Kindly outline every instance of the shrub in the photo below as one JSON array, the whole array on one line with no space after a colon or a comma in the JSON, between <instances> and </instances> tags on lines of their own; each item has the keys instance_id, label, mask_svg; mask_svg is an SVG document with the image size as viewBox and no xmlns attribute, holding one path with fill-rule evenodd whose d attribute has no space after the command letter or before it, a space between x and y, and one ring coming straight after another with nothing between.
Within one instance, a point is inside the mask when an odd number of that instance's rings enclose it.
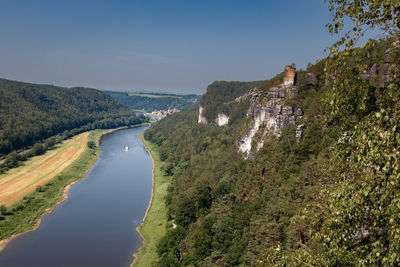
<instances>
[{"instance_id":1,"label":"shrub","mask_svg":"<svg viewBox=\"0 0 400 267\"><path fill-rule=\"evenodd\" d=\"M44 192L45 191L43 187L39 185L40 186L37 186L35 190L38 192Z\"/></svg>"},{"instance_id":2,"label":"shrub","mask_svg":"<svg viewBox=\"0 0 400 267\"><path fill-rule=\"evenodd\" d=\"M7 212L7 207L5 205L1 205L0 207L0 211L2 215L5 215Z\"/></svg>"},{"instance_id":3,"label":"shrub","mask_svg":"<svg viewBox=\"0 0 400 267\"><path fill-rule=\"evenodd\" d=\"M87 147L91 149L97 148L96 147L96 145L94 141L88 141L87 143Z\"/></svg>"}]
</instances>

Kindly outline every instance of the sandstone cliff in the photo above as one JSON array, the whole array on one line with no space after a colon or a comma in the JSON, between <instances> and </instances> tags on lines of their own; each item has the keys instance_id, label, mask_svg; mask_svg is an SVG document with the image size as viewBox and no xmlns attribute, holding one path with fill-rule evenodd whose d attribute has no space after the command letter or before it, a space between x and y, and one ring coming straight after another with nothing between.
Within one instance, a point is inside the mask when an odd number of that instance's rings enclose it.
<instances>
[{"instance_id":1,"label":"sandstone cliff","mask_svg":"<svg viewBox=\"0 0 400 267\"><path fill-rule=\"evenodd\" d=\"M299 89L294 86L295 78L295 68L290 66L285 66L283 82L280 86L274 87L267 90L262 90L258 87L253 88L246 94L240 97L236 98L237 102L248 100L250 101L250 106L246 116L251 119L251 126L247 133L241 139L238 146L238 150L244 153L247 158L252 152L256 152L263 146L265 138L271 133L279 137L286 126L290 124L295 125L297 121L303 117L303 113L302 109L286 103L298 94ZM304 127L304 124L298 124L296 131L296 138L301 138ZM308 76L309 83L314 84L316 79L314 75L309 73Z\"/></svg>"},{"instance_id":2,"label":"sandstone cliff","mask_svg":"<svg viewBox=\"0 0 400 267\"><path fill-rule=\"evenodd\" d=\"M247 156L254 150L256 151L262 147L265 139L268 134L274 134L279 137L286 126L290 124L295 124L297 119L303 117L303 111L299 108L285 104L285 100L292 98L298 94L298 89L293 86L282 86L278 87L273 87L267 91L263 91L258 88L254 88L247 94L241 97L237 98L237 101L250 100L250 107L247 113L247 117L251 118L252 124L250 129L244 137L240 141L239 146L239 150ZM299 125L296 132L296 136L300 138L302 134L303 126ZM258 138L254 137L258 134Z\"/></svg>"},{"instance_id":3,"label":"sandstone cliff","mask_svg":"<svg viewBox=\"0 0 400 267\"><path fill-rule=\"evenodd\" d=\"M229 112L221 111L223 108L232 103L239 103L247 100L250 104L246 114L247 118L251 120L247 130L245 135L240 138L238 146L238 150L248 157L262 147L266 138L271 134L279 137L282 133L285 127L289 125L294 125L298 122L295 134L298 139L302 137L304 126L298 119L303 118L303 113L302 109L291 104L289 104L290 100L298 95L299 89L294 85L296 78L296 72L294 67L290 66L285 66L282 84L278 86L274 86L266 90L257 85L242 95L233 99L223 99L229 101L215 101L214 105L204 105L212 99L208 91L206 95L210 98L208 101L203 100L199 108L198 123L214 123L220 126L227 125L233 115ZM311 73L307 73L305 79L305 84L314 86L317 80L316 76ZM209 113L213 107L216 111L213 116L206 116L207 111ZM217 94L214 98L218 98Z\"/></svg>"},{"instance_id":4,"label":"sandstone cliff","mask_svg":"<svg viewBox=\"0 0 400 267\"><path fill-rule=\"evenodd\" d=\"M229 116L228 116L225 114L221 112L219 112L217 117L215 121L218 124L216 125L222 126L227 125L229 122Z\"/></svg>"},{"instance_id":5,"label":"sandstone cliff","mask_svg":"<svg viewBox=\"0 0 400 267\"><path fill-rule=\"evenodd\" d=\"M228 124L229 122L229 116L222 112L219 112L215 120L215 123L220 126L223 126ZM204 114L204 107L200 106L199 109L198 123L202 123L205 124L207 123L207 119Z\"/></svg>"},{"instance_id":6,"label":"sandstone cliff","mask_svg":"<svg viewBox=\"0 0 400 267\"><path fill-rule=\"evenodd\" d=\"M201 105L199 108L199 110L198 123L202 123L206 124L207 122L207 120L205 116L204 115L204 109Z\"/></svg>"}]
</instances>

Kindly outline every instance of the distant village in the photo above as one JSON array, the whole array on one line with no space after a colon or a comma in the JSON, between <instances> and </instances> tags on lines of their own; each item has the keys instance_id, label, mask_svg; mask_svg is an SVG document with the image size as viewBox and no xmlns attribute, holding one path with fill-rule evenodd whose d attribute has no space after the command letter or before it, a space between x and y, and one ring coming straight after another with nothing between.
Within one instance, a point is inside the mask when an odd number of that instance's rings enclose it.
<instances>
[{"instance_id":1,"label":"distant village","mask_svg":"<svg viewBox=\"0 0 400 267\"><path fill-rule=\"evenodd\" d=\"M175 108L171 109L165 110L155 110L151 112L151 115L162 116L168 116L174 113L180 112L180 110Z\"/></svg>"},{"instance_id":2,"label":"distant village","mask_svg":"<svg viewBox=\"0 0 400 267\"><path fill-rule=\"evenodd\" d=\"M145 113L144 115L149 117L157 121L165 117L173 114L174 113L180 112L180 110L175 108L171 109L165 110L155 110L150 113Z\"/></svg>"}]
</instances>

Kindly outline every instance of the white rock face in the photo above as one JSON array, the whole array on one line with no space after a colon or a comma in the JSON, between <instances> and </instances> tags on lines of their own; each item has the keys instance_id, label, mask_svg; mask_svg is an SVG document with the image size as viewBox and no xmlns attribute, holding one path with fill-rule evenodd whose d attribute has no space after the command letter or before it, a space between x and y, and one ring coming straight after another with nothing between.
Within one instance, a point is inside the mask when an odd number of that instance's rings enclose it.
<instances>
[{"instance_id":1,"label":"white rock face","mask_svg":"<svg viewBox=\"0 0 400 267\"><path fill-rule=\"evenodd\" d=\"M259 91L257 88L253 89L247 94L241 98L238 98L237 101L240 101L244 99L250 99L250 107L246 116L253 119L253 123L250 130L242 139L239 144L238 149L239 151L244 153L247 158L252 150L251 146L255 135L259 132L261 139L257 140L257 145L255 149L257 152L264 144L264 139L268 133L272 133L279 137L282 133L283 129L289 124L295 124L297 118L301 118L303 116L303 112L300 108L296 108L292 106L285 105L284 101L286 98L290 98L296 95L299 91L294 87L288 87L285 86L281 87L275 87L266 92ZM301 136L304 125L303 127L297 127L296 136Z\"/></svg>"},{"instance_id":2,"label":"white rock face","mask_svg":"<svg viewBox=\"0 0 400 267\"><path fill-rule=\"evenodd\" d=\"M229 123L229 117L225 114L221 112L219 112L217 117L215 121L216 121L216 122L219 126L223 126Z\"/></svg>"},{"instance_id":3,"label":"white rock face","mask_svg":"<svg viewBox=\"0 0 400 267\"><path fill-rule=\"evenodd\" d=\"M203 113L204 111L204 109L201 105L199 108L199 112L198 123L202 123L206 124L207 122L207 121Z\"/></svg>"},{"instance_id":4,"label":"white rock face","mask_svg":"<svg viewBox=\"0 0 400 267\"><path fill-rule=\"evenodd\" d=\"M296 129L296 138L299 139L302 137L304 128L304 124L300 124L302 125L298 125Z\"/></svg>"},{"instance_id":5,"label":"white rock face","mask_svg":"<svg viewBox=\"0 0 400 267\"><path fill-rule=\"evenodd\" d=\"M290 80L284 80L283 85L286 86L293 86L294 82Z\"/></svg>"},{"instance_id":6,"label":"white rock face","mask_svg":"<svg viewBox=\"0 0 400 267\"><path fill-rule=\"evenodd\" d=\"M258 115L254 117L254 122L248 134L247 133L241 141L239 146L239 150L247 155L251 150L251 146L254 135L257 133L262 123L264 122L265 118L265 109L262 109ZM264 144L261 144L261 148L262 146ZM260 145L259 143L258 146Z\"/></svg>"}]
</instances>

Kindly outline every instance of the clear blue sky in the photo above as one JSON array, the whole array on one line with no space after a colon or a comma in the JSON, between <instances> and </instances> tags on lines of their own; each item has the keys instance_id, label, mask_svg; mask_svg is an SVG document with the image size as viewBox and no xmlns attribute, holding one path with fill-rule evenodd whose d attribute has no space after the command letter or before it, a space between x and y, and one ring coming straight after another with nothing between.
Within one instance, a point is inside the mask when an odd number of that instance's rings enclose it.
<instances>
[{"instance_id":1,"label":"clear blue sky","mask_svg":"<svg viewBox=\"0 0 400 267\"><path fill-rule=\"evenodd\" d=\"M324 49L334 41L324 26L330 19L328 9L322 0L197 0L142 1L102 0L0 0L0 77L9 79L66 86L83 86L109 90L174 92L179 93L204 93L208 84L216 80L235 80L246 81L267 79L282 71L285 64L296 63L298 68L304 68L309 62L313 63L324 56Z\"/></svg>"}]
</instances>

